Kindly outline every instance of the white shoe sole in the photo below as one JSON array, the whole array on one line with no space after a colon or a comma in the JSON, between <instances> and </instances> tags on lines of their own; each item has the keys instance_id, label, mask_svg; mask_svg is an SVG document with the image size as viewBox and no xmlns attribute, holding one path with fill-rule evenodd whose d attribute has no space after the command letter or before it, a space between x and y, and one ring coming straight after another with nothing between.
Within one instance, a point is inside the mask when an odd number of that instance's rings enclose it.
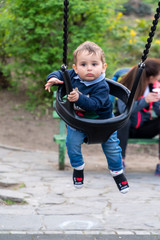
<instances>
[{"instance_id":1,"label":"white shoe sole","mask_svg":"<svg viewBox=\"0 0 160 240\"><path fill-rule=\"evenodd\" d=\"M79 185L74 185L75 188L79 189L83 187L83 184Z\"/></svg>"},{"instance_id":2,"label":"white shoe sole","mask_svg":"<svg viewBox=\"0 0 160 240\"><path fill-rule=\"evenodd\" d=\"M125 194L131 189L129 187L120 191L121 193Z\"/></svg>"}]
</instances>

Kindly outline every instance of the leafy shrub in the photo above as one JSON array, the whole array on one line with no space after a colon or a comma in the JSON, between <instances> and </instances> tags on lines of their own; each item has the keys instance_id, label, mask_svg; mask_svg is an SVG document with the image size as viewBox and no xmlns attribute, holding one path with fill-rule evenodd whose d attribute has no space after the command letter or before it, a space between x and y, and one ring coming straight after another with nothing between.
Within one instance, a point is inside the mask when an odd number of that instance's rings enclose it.
<instances>
[{"instance_id":1,"label":"leafy shrub","mask_svg":"<svg viewBox=\"0 0 160 240\"><path fill-rule=\"evenodd\" d=\"M33 110L37 105L48 104L48 99L50 95L44 91L44 85L48 74L53 71L59 69L62 63L63 41L63 1L43 0L36 1L34 0L5 0L1 6L0 23L1 30L0 37L0 59L4 56L5 62L2 66L3 72L6 76L11 73L11 83L15 88L20 85L26 87L30 102L26 104L28 109ZM68 53L68 68L72 67L72 52L78 45L86 40L94 41L102 47L105 53L108 66L106 73L107 77L112 77L113 73L117 68L125 66L130 66L139 62L147 39L151 24L151 19L144 19L132 18L124 16L122 12L122 6L125 0L120 1L118 0L111 1L107 0L70 0L69 9ZM153 41L152 56L159 56L159 42ZM157 29L155 39L158 41L160 37ZM151 0L146 0L149 4ZM114 10L118 8L119 12Z\"/></svg>"}]
</instances>

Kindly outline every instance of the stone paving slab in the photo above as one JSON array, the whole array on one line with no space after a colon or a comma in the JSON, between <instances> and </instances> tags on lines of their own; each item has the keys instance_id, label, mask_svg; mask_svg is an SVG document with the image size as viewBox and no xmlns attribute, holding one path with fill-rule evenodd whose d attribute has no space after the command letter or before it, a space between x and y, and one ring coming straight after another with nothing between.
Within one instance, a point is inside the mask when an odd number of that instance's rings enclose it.
<instances>
[{"instance_id":1,"label":"stone paving slab","mask_svg":"<svg viewBox=\"0 0 160 240\"><path fill-rule=\"evenodd\" d=\"M85 170L85 185L83 189L78 190L73 187L72 180L72 172L71 168L61 172L57 168L57 155L53 153L47 153L23 151L19 151L11 149L0 149L0 161L1 165L0 172L0 196L7 197L12 199L21 198L27 203L22 205L18 204L10 205L0 203L0 233L11 233L15 232L19 233L24 232L29 233L33 232L38 233L63 233L67 231L76 233L89 231L90 234L97 231L99 236L105 233L112 233L116 236L124 235L143 235L156 236L160 235L160 210L159 206L160 198L160 178L153 175L153 173L126 173L130 186L130 192L124 195L119 192L111 176L107 170L100 172Z\"/></svg>"}]
</instances>

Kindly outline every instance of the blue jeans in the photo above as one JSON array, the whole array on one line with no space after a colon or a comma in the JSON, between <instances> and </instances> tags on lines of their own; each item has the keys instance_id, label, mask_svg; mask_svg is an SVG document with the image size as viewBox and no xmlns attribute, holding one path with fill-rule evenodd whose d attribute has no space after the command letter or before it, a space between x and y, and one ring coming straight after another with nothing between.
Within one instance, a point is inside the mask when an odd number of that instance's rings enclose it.
<instances>
[{"instance_id":1,"label":"blue jeans","mask_svg":"<svg viewBox=\"0 0 160 240\"><path fill-rule=\"evenodd\" d=\"M81 146L83 143L86 136L86 134L69 126L67 126L67 135L66 142L67 150L70 161L72 167L78 167L84 164L84 162L81 150ZM102 148L103 151L106 157L108 163L108 167L110 170L117 171L123 169L122 163L121 148L119 145L119 140L117 137L117 131L111 135L107 141L101 144Z\"/></svg>"}]
</instances>

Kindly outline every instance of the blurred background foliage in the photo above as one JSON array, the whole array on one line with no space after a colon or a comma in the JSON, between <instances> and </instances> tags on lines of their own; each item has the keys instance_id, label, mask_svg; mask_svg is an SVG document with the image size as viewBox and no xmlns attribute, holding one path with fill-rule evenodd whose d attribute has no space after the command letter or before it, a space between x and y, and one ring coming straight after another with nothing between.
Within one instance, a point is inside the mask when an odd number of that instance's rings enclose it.
<instances>
[{"instance_id":1,"label":"blurred background foliage","mask_svg":"<svg viewBox=\"0 0 160 240\"><path fill-rule=\"evenodd\" d=\"M51 95L44 91L44 85L48 74L53 71L59 69L62 64L63 37L63 0L58 1L50 0L2 0L0 3L0 89L5 88L16 91L21 91L21 89L25 89L28 96L28 101L26 104L27 109L32 110L39 105L50 106L50 102ZM155 12L158 5L158 1L152 0L143 0L145 1L132 0L128 1L124 0L116 0L112 1L108 0L70 0L69 7L68 60L68 68L72 67L72 52L79 44L86 40L94 41L102 47L105 53L108 66L106 73L106 77L111 78L114 72L117 68L126 67L138 64L140 61L152 23ZM160 29L158 25L150 52L149 57L160 57Z\"/></svg>"}]
</instances>

